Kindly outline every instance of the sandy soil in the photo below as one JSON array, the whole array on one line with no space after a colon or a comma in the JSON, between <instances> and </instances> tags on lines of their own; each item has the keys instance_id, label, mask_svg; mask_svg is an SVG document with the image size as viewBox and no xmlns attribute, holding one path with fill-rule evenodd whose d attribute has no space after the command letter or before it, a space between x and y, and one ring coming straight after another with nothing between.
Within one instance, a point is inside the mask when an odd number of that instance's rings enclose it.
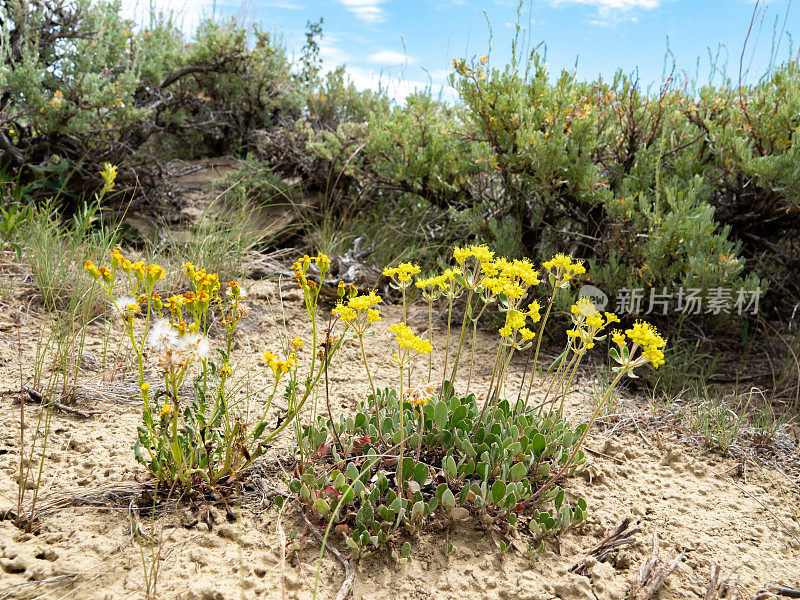
<instances>
[{"instance_id":1,"label":"sandy soil","mask_svg":"<svg viewBox=\"0 0 800 600\"><path fill-rule=\"evenodd\" d=\"M568 494L584 496L590 508L586 524L546 543L543 553L531 559L514 549L502 555L493 536L471 523L450 524L413 541L412 561L398 566L386 552L363 559L356 566L355 598L374 599L479 597L493 599L613 599L625 597L644 562L652 556L654 535L661 560L665 563L682 554L680 568L667 578L658 599L704 598L712 565L719 565L723 578L735 569L742 598L751 598L767 583L800 588L800 529L790 513L798 501L798 481L774 470L749 468L685 442L674 431L618 427L596 428L588 439L589 465L584 474L565 483ZM101 319L90 326L83 391L75 407L103 412L87 417L55 411L46 459L40 504L44 514L38 535L24 533L8 519L0 522L0 597L116 599L145 597L141 551L134 539L126 493L145 477L131 450L141 407L126 397L119 375L112 385L98 367L105 321ZM232 506L236 521L229 523L222 508L211 508L212 528L205 521L187 529L188 509L179 507L166 517L158 597L211 600L250 598L311 598L319 545L290 510L277 523L274 507L248 499ZM4 303L0 346L0 508L12 508L16 502L16 472L19 455L19 347L12 313L20 308L27 314L20 329L23 380L29 384L40 326L45 316L22 282ZM278 284L264 281L248 283L253 311L242 324L238 355L244 357L240 369L276 343L275 316L281 321ZM331 376L331 394L335 411L350 411L369 387L355 347L345 347ZM635 544L611 553L604 563L588 558L580 575L570 572L603 537L629 516L639 528ZM390 305L371 345L369 359L380 381L391 385L394 377L380 348L388 347L386 326L398 320L400 308ZM300 293L287 283L283 296L287 331L308 338L308 327L299 305ZM319 598L334 598L345 576L341 565L328 555L322 563ZM592 382L582 378L567 401L574 422L590 415ZM477 345L477 381L484 381L491 369L493 335L481 333ZM282 560L282 543L294 532L303 543L301 551ZM39 408L27 402L25 435L30 439ZM421 306L413 310L410 322L424 322L426 314ZM441 550L444 538L454 544L456 550L448 557ZM289 438L278 443L288 453ZM510 379L518 381L521 363ZM146 517L139 524L147 531Z\"/></svg>"}]
</instances>

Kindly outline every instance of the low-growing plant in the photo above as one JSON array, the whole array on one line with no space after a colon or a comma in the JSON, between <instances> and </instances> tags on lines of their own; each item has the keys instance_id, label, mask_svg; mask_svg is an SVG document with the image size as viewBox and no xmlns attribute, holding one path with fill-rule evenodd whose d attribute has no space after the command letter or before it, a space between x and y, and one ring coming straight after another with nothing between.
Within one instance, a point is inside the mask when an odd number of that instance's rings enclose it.
<instances>
[{"instance_id":1,"label":"low-growing plant","mask_svg":"<svg viewBox=\"0 0 800 600\"><path fill-rule=\"evenodd\" d=\"M213 486L223 478L232 478L260 455L271 441L290 424L303 407L338 346L330 348L325 360L317 359L317 343L315 326L308 375L300 380L296 353L302 344L298 339L285 347L283 360L267 349L262 360L274 374L274 385L267 392L266 406L253 422L247 422L242 411L237 411L236 386L231 384L234 342L239 322L250 310L245 303L246 294L238 282L232 280L223 290L218 277L187 262L183 268L191 290L162 299L155 289L165 276L164 269L157 264L133 263L116 248L108 266L98 266L87 260L84 268L108 296L114 314L120 319L136 359L136 371L143 404L142 422L134 448L136 457L160 483L176 484L187 490L198 484ZM270 410L282 379L286 382L288 413L279 425L271 425ZM304 287L307 312L314 323L320 286L310 282ZM224 343L213 359L209 334L212 317L217 320L224 332ZM304 263L306 270L313 261L324 277L330 262L323 254ZM155 367L161 381L149 381L148 366ZM186 387L192 390L187 399Z\"/></svg>"},{"instance_id":2,"label":"low-growing plant","mask_svg":"<svg viewBox=\"0 0 800 600\"><path fill-rule=\"evenodd\" d=\"M263 358L275 380L266 396L264 411L249 424L236 410L236 397L228 383L236 328L248 311L240 284L231 281L223 294L218 278L187 263L183 269L193 289L163 300L154 290L165 274L158 264L132 263L116 249L108 266L98 267L88 260L84 267L108 295L136 357L144 413L135 447L136 456L158 482L190 489L203 484L210 489L224 478L227 483L256 459L285 427L293 422L301 458L288 485L293 496L314 521L328 520L324 541L335 526L355 557L388 546L398 562L408 559L411 547L404 533L419 531L434 519L466 520L474 515L504 536L523 525L533 552L541 551L544 538L583 521L588 507L582 498L570 498L560 485L586 463L583 447L588 432L619 381L649 363L656 367L664 363L664 341L649 324L638 322L624 332L612 330L613 378L588 422L573 425L564 418L564 400L582 360L618 319L611 313L600 314L586 298L573 305L567 343L547 394L531 405L522 388L506 391L510 363L516 352L531 351L530 376L536 375L540 340L558 290L565 290L584 266L561 254L543 264L546 306L524 300L540 285L539 272L529 260L497 257L485 245L454 249L454 265L439 275L423 278L417 265L405 262L384 272L403 297L402 320L387 327L394 337L391 361L397 370L397 386L375 386L364 344L382 318L378 305L384 300L374 291L360 295L354 287L338 286L339 301L322 330L318 306L319 286L330 268L327 256L304 257L292 265L312 330L311 350L301 369L297 356L304 343L299 337L283 342L284 359L267 350ZM323 376L327 379L332 360L346 337L358 341L371 392L352 415L319 414L314 400L307 426L296 418ZM491 303L504 315L492 375L481 400L475 392L458 394L459 365L468 331ZM445 340L436 340L432 328L422 337L406 324L409 287L416 284L431 304L441 298L449 309ZM418 372L417 361L432 354L435 342L439 348L456 350L453 364L443 361L441 380L430 362ZM280 382L285 382L286 417L275 427L267 417ZM218 360L211 359L208 339L212 312L225 333ZM451 303L465 294L466 311L459 328L452 323ZM147 380L145 365L152 362L162 378L158 388ZM184 389L194 375L189 399ZM527 325L540 323L536 333Z\"/></svg>"},{"instance_id":3,"label":"low-growing plant","mask_svg":"<svg viewBox=\"0 0 800 600\"><path fill-rule=\"evenodd\" d=\"M706 398L704 401L699 401L693 406L690 417L690 425L693 430L702 437L705 444L711 448L717 447L723 455L727 455L733 445L737 440L744 420L743 416L728 405L725 398Z\"/></svg>"},{"instance_id":4,"label":"low-growing plant","mask_svg":"<svg viewBox=\"0 0 800 600\"><path fill-rule=\"evenodd\" d=\"M434 519L466 520L474 516L504 536L524 525L524 532L531 535L532 552L542 551L544 538L583 521L588 507L582 498L570 499L560 484L586 464L582 446L596 418L622 377L636 377L635 370L649 363L656 367L664 363L664 341L649 324L638 322L626 331L612 331L613 376L589 421L573 426L564 417L564 400L584 355L607 336L607 327L618 320L613 313L600 314L586 298L573 305L567 343L547 394L532 406L521 388L505 392L508 367L515 353L530 350L536 358L526 366L532 378L537 372L539 342L557 292L567 288L583 266L560 254L542 266L548 288L544 308L536 301L523 306L525 298L540 284L539 273L528 260L506 260L482 245L454 250L455 265L436 277L419 277L419 267L408 262L384 271L403 297L403 321L388 328L397 338L391 361L397 368L397 387L376 387L365 352L361 353L372 391L352 415L314 416L308 426L300 428L299 441L302 459L289 483L290 490L313 520L327 520L326 537L334 525L355 557L388 546L399 561L407 558L411 548L403 534L418 532ZM488 305L495 303L504 315L493 372L482 400L474 393L458 394L459 364L467 334ZM436 342L446 355L455 348L454 364L444 359L441 380L430 361L418 372L415 362L433 353L433 331L430 327L424 339L406 325L406 290L415 283L429 304L442 300L449 311L445 339ZM345 326L344 335L356 338L363 351L364 339L382 318L377 305L383 301L374 291L360 295L340 288L341 302L332 312ZM467 308L459 329L452 327L451 301L464 294ZM530 323L540 323L536 333L527 327Z\"/></svg>"},{"instance_id":5,"label":"low-growing plant","mask_svg":"<svg viewBox=\"0 0 800 600\"><path fill-rule=\"evenodd\" d=\"M22 245L19 240L19 232L24 221L32 217L32 210L31 206L21 207L11 205L7 208L0 207L0 239L0 251L4 250L8 247L15 251L20 259L22 258Z\"/></svg>"}]
</instances>

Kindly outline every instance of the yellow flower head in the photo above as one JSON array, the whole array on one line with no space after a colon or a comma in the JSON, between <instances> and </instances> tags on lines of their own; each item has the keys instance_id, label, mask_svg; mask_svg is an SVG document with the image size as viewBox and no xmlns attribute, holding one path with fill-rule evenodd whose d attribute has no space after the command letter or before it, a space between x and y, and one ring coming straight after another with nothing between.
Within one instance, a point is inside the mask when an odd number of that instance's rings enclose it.
<instances>
[{"instance_id":1,"label":"yellow flower head","mask_svg":"<svg viewBox=\"0 0 800 600\"><path fill-rule=\"evenodd\" d=\"M532 323L538 323L541 319L541 305L535 300L528 305L528 311L527 316L531 319Z\"/></svg>"},{"instance_id":2,"label":"yellow flower head","mask_svg":"<svg viewBox=\"0 0 800 600\"><path fill-rule=\"evenodd\" d=\"M358 317L358 313L354 309L349 306L339 303L331 312L339 317L343 321L353 321Z\"/></svg>"},{"instance_id":3,"label":"yellow flower head","mask_svg":"<svg viewBox=\"0 0 800 600\"><path fill-rule=\"evenodd\" d=\"M518 330L525 326L525 315L517 310L510 310L506 315L506 325L509 325L513 329Z\"/></svg>"},{"instance_id":4,"label":"yellow flower head","mask_svg":"<svg viewBox=\"0 0 800 600\"><path fill-rule=\"evenodd\" d=\"M145 265L144 261L137 261L131 265L131 269L135 277L140 281L144 281L146 276L145 269Z\"/></svg>"},{"instance_id":5,"label":"yellow flower head","mask_svg":"<svg viewBox=\"0 0 800 600\"><path fill-rule=\"evenodd\" d=\"M419 354L426 355L432 351L432 346L430 341L422 339L415 335L411 329L404 323L399 323L388 328L388 331L396 335L397 342L401 349L409 349Z\"/></svg>"},{"instance_id":6,"label":"yellow flower head","mask_svg":"<svg viewBox=\"0 0 800 600\"><path fill-rule=\"evenodd\" d=\"M300 338L299 336L295 336L295 337L292 341L292 345L293 347L296 351L300 349L304 344L304 343Z\"/></svg>"},{"instance_id":7,"label":"yellow flower head","mask_svg":"<svg viewBox=\"0 0 800 600\"><path fill-rule=\"evenodd\" d=\"M637 321L632 327L624 332L631 340L635 344L642 346L643 350L642 355L656 368L664 363L664 355L661 349L666 345L665 341L654 327L647 322Z\"/></svg>"},{"instance_id":8,"label":"yellow flower head","mask_svg":"<svg viewBox=\"0 0 800 600\"><path fill-rule=\"evenodd\" d=\"M461 265L463 265L467 259L471 256L471 252L468 248L464 248L456 247L453 251L453 256L457 262Z\"/></svg>"},{"instance_id":9,"label":"yellow flower head","mask_svg":"<svg viewBox=\"0 0 800 600\"><path fill-rule=\"evenodd\" d=\"M598 312L590 299L586 297L581 297L571 308L572 315L587 317L594 315Z\"/></svg>"},{"instance_id":10,"label":"yellow flower head","mask_svg":"<svg viewBox=\"0 0 800 600\"><path fill-rule=\"evenodd\" d=\"M125 258L122 254L120 248L116 247L113 251L111 255L110 265L114 269L120 268Z\"/></svg>"},{"instance_id":11,"label":"yellow flower head","mask_svg":"<svg viewBox=\"0 0 800 600\"><path fill-rule=\"evenodd\" d=\"M586 320L587 325L591 328L598 330L603 328L605 324L603 318L599 313L595 313L595 314L588 316Z\"/></svg>"},{"instance_id":12,"label":"yellow flower head","mask_svg":"<svg viewBox=\"0 0 800 600\"><path fill-rule=\"evenodd\" d=\"M314 259L318 267L323 275L328 272L330 267L331 259L326 255L322 253L318 253L318 255Z\"/></svg>"},{"instance_id":13,"label":"yellow flower head","mask_svg":"<svg viewBox=\"0 0 800 600\"><path fill-rule=\"evenodd\" d=\"M96 280L100 278L101 276L100 270L98 268L91 260L86 260L84 266L84 270L88 272L91 277Z\"/></svg>"},{"instance_id":14,"label":"yellow flower head","mask_svg":"<svg viewBox=\"0 0 800 600\"><path fill-rule=\"evenodd\" d=\"M550 260L543 263L543 267L551 271L566 270L572 265L571 257L565 255L561 253L558 253Z\"/></svg>"},{"instance_id":15,"label":"yellow flower head","mask_svg":"<svg viewBox=\"0 0 800 600\"><path fill-rule=\"evenodd\" d=\"M375 291L370 291L369 294L357 296L350 298L347 305L358 312L363 312L369 310L377 304L383 302L382 298L375 293Z\"/></svg>"},{"instance_id":16,"label":"yellow flower head","mask_svg":"<svg viewBox=\"0 0 800 600\"><path fill-rule=\"evenodd\" d=\"M487 246L482 244L476 246L474 245L470 247L471 254L481 263L489 263L493 260L495 252L489 250Z\"/></svg>"},{"instance_id":17,"label":"yellow flower head","mask_svg":"<svg viewBox=\"0 0 800 600\"><path fill-rule=\"evenodd\" d=\"M401 284L406 284L410 282L413 276L421 271L420 267L418 265L410 263L402 263L397 267L384 269L383 275L397 280Z\"/></svg>"},{"instance_id":18,"label":"yellow flower head","mask_svg":"<svg viewBox=\"0 0 800 600\"><path fill-rule=\"evenodd\" d=\"M184 272L188 279L194 280L197 272L197 270L194 264L187 262L182 267Z\"/></svg>"},{"instance_id":19,"label":"yellow flower head","mask_svg":"<svg viewBox=\"0 0 800 600\"><path fill-rule=\"evenodd\" d=\"M165 271L162 267L157 264L151 264L146 267L145 272L145 279L149 287L153 285L158 281L165 279Z\"/></svg>"},{"instance_id":20,"label":"yellow flower head","mask_svg":"<svg viewBox=\"0 0 800 600\"><path fill-rule=\"evenodd\" d=\"M118 167L106 162L102 171L100 171L100 175L104 181L102 190L104 193L113 190L118 172Z\"/></svg>"}]
</instances>

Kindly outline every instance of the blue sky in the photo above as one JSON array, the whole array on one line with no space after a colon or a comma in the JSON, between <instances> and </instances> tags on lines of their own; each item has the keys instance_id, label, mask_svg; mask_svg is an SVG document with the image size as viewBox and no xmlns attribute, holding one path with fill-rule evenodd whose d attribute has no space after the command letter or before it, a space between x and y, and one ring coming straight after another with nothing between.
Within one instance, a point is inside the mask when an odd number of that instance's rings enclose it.
<instances>
[{"instance_id":1,"label":"blue sky","mask_svg":"<svg viewBox=\"0 0 800 600\"><path fill-rule=\"evenodd\" d=\"M297 54L303 44L306 22L324 18L321 52L327 69L345 63L354 82L361 88L383 85L399 100L416 87L432 86L433 91L452 96L446 84L452 59L488 54L490 47L489 22L492 30L490 65L502 66L509 62L518 4L516 0L236 0L154 0L158 8L171 10L187 32L201 15L236 16L257 23L281 36L290 54ZM576 67L580 79L612 78L617 68L628 74L637 73L644 88L661 81L667 47L673 53L678 71L693 77L698 71L700 83L708 80L709 66L708 50L720 54L720 67L727 62L727 75L737 80L739 59L756 2L747 0L525 0L520 20L526 44L538 45L546 56L551 74ZM773 0L759 3L754 27L749 40L743 65L750 66L750 82L763 73L769 64L774 30L783 33L777 53L778 63L789 57L790 36L800 34L800 1ZM122 2L127 14L142 14L132 2ZM792 55L798 56L796 43Z\"/></svg>"}]
</instances>

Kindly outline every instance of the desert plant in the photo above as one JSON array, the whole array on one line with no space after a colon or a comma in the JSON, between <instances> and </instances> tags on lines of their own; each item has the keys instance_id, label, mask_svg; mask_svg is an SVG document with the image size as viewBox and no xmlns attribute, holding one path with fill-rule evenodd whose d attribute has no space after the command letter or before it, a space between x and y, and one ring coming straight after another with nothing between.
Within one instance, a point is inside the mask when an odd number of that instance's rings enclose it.
<instances>
[{"instance_id":1,"label":"desert plant","mask_svg":"<svg viewBox=\"0 0 800 600\"><path fill-rule=\"evenodd\" d=\"M374 384L365 352L361 353L372 391L353 415L315 416L297 437L303 457L288 485L300 505L316 519L328 519L326 538L334 523L355 557L388 546L399 561L408 557L411 545L403 541L403 530L418 531L434 519L445 517L463 521L477 514L486 525L507 536L523 515L533 536L533 550L541 550L543 538L584 520L587 505L581 498L570 502L560 484L585 464L583 442L598 415L622 377L636 377L635 370L647 364L662 365L664 341L649 324L638 322L624 332L613 330L613 377L588 422L572 427L563 415L564 398L584 355L606 336L608 326L619 320L611 313L601 314L585 299L572 306L572 323L562 361L547 396L533 408L519 389L506 399L507 367L515 352L533 349L535 333L526 326L541 321L540 335L557 289L565 289L583 266L560 254L542 266L551 292L544 318L539 318L540 304L520 307L529 290L540 284L537 271L529 261L498 258L485 245L454 249L455 265L438 276L416 279L430 302L466 294L466 314L457 335L449 317L444 340L437 345L449 353L451 334L456 364L444 364L442 385L430 366L415 378L415 361L432 353L432 329L424 340L405 324L407 291L420 269L410 262L385 270L403 297L403 320L388 327L398 344L392 351L392 362L397 368L397 386L380 388ZM495 367L483 402L473 394L458 395L458 362L469 327L489 303L497 303L506 320L500 329ZM362 346L372 327L382 319L377 305L383 300L374 292L360 295L342 290L340 304L332 311L345 325L345 335L355 336ZM537 371L538 354L530 369L532 378ZM319 460L330 452L330 463Z\"/></svg>"},{"instance_id":2,"label":"desert plant","mask_svg":"<svg viewBox=\"0 0 800 600\"><path fill-rule=\"evenodd\" d=\"M267 392L266 407L253 423L247 422L236 412L236 386L231 385L233 348L237 326L249 309L244 301L246 294L238 282L230 281L223 291L218 276L187 263L183 268L191 290L162 299L155 288L165 276L165 270L155 263L131 262L117 249L112 253L109 265L98 267L88 259L83 267L108 297L113 312L121 322L136 359L136 371L143 404L142 422L134 448L136 457L160 483L189 490L196 485L214 486L220 479L233 477L263 453L269 442L290 424L303 407L338 346L328 348L324 360L317 360L316 316L320 285L305 280L303 274L313 262L324 276L331 261L323 255L305 259L297 264L299 280L306 281L304 288L307 313L315 325L308 375L300 381L296 353L301 345L299 341L284 349L286 356L282 359L267 350L262 361L273 372L274 384ZM279 425L270 427L269 411L284 376L288 392L289 415ZM219 360L213 359L208 336L213 312L224 330L225 345L217 350ZM161 382L149 382L148 363L156 368ZM188 401L183 397L183 386L190 381L193 391ZM306 386L301 393L298 381Z\"/></svg>"}]
</instances>

